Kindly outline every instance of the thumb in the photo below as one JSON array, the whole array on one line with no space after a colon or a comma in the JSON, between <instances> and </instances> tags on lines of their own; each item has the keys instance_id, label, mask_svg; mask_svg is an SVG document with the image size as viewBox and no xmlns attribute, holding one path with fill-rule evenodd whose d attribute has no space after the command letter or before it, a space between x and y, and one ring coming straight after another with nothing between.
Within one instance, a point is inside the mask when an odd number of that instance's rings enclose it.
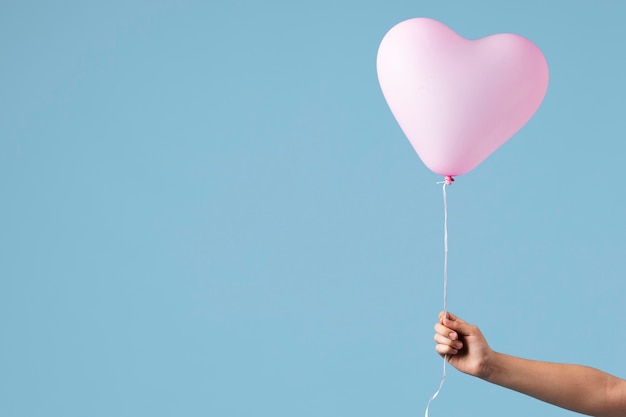
<instances>
[{"instance_id":1,"label":"thumb","mask_svg":"<svg viewBox=\"0 0 626 417\"><path fill-rule=\"evenodd\" d=\"M457 317L450 314L448 317L444 317L443 324L447 327L455 331L461 335L468 336L474 333L475 326L469 324Z\"/></svg>"}]
</instances>

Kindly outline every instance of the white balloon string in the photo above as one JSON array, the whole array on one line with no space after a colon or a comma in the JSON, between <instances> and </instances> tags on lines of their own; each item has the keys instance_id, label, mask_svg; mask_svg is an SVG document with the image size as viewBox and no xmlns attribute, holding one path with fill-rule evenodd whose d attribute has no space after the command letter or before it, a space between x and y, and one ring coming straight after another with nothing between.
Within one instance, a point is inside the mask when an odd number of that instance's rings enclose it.
<instances>
[{"instance_id":1,"label":"white balloon string","mask_svg":"<svg viewBox=\"0 0 626 417\"><path fill-rule=\"evenodd\" d=\"M447 292L448 270L448 210L447 203L446 186L451 184L447 181L443 183L443 192L444 214L444 279L443 294L443 298L444 318L447 314Z\"/></svg>"},{"instance_id":2,"label":"white balloon string","mask_svg":"<svg viewBox=\"0 0 626 417\"><path fill-rule=\"evenodd\" d=\"M448 270L448 214L447 203L446 186L451 184L453 180L451 177L447 177L443 184L444 219L444 274L443 297L444 318L447 316L447 292ZM429 417L429 408L432 402L439 394L444 384L446 377L446 371L447 355L445 355L443 359L443 368L442 375L438 389L429 399L425 412L425 417Z\"/></svg>"}]
</instances>

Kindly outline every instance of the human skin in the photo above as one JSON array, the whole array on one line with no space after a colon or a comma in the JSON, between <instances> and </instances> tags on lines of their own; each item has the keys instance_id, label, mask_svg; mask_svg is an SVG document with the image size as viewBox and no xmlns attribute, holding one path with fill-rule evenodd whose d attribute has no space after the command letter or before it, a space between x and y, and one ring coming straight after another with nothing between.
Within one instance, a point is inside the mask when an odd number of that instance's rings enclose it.
<instances>
[{"instance_id":1,"label":"human skin","mask_svg":"<svg viewBox=\"0 0 626 417\"><path fill-rule=\"evenodd\" d=\"M447 359L452 366L462 372L519 392L562 408L597 417L626 417L626 381L596 369L580 365L536 361L499 353L491 349L479 328L468 323L448 312L445 317L442 311L435 326L436 351Z\"/></svg>"}]
</instances>

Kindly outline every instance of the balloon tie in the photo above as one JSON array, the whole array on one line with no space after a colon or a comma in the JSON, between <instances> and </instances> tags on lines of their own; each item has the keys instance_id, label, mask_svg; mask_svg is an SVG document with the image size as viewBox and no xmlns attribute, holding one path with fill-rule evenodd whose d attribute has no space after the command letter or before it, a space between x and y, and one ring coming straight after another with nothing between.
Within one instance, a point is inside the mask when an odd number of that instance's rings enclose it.
<instances>
[{"instance_id":1,"label":"balloon tie","mask_svg":"<svg viewBox=\"0 0 626 417\"><path fill-rule=\"evenodd\" d=\"M444 317L447 317L447 292L448 270L448 215L447 200L446 187L452 184L454 180L452 176L446 176L443 182L438 182L438 184L443 184L444 219L444 268L443 301ZM425 412L425 417L429 417L429 408L431 403L439 394L444 384L446 377L446 365L448 357L444 354L442 375L438 389L429 399Z\"/></svg>"}]
</instances>

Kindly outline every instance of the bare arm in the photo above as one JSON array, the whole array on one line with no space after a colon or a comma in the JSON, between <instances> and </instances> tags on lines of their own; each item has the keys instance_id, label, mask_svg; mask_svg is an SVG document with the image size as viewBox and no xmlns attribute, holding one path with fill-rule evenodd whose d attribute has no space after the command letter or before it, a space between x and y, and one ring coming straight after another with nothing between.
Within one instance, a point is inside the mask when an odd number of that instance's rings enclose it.
<instances>
[{"instance_id":1,"label":"bare arm","mask_svg":"<svg viewBox=\"0 0 626 417\"><path fill-rule=\"evenodd\" d=\"M441 314L439 323L435 325L437 346L437 352L448 357L449 362L460 371L566 409L598 417L626 417L626 381L593 368L578 365L562 364L524 359L495 352L489 346L479 329L450 314L445 319Z\"/></svg>"}]
</instances>

